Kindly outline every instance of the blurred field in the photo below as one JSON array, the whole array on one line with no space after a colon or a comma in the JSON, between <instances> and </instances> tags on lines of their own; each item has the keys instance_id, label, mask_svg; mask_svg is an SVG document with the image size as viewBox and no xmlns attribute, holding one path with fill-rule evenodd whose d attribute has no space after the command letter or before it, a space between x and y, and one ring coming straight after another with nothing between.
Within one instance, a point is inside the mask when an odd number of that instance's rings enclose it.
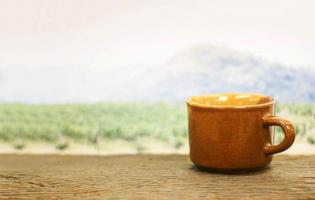
<instances>
[{"instance_id":1,"label":"blurred field","mask_svg":"<svg viewBox=\"0 0 315 200\"><path fill-rule=\"evenodd\" d=\"M185 104L181 103L115 103L98 103L94 104L43 105L17 104L0 104L0 142L18 149L22 149L35 143L48 144L59 150L63 150L68 148L77 144L99 147L108 145L112 142L120 145L116 148L124 149L128 152L131 148L136 152L142 152L153 146L178 150L182 148L187 148L187 128L186 109ZM295 122L297 133L297 141L304 142L315 145L315 104L277 104L277 114L286 117ZM276 128L277 133L276 141L279 142L283 136L280 132L280 128Z\"/></svg>"}]
</instances>

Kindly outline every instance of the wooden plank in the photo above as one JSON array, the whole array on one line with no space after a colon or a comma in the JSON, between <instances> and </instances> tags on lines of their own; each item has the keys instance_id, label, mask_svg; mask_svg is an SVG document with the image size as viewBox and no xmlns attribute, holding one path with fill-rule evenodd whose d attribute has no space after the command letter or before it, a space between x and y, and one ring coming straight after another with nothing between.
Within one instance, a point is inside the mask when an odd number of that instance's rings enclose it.
<instances>
[{"instance_id":1,"label":"wooden plank","mask_svg":"<svg viewBox=\"0 0 315 200\"><path fill-rule=\"evenodd\" d=\"M33 199L37 198L48 199L58 199L62 198L73 199L81 198L98 199L110 198L125 199L236 199L242 198L259 199L315 199L315 156L291 156L281 155L275 156L274 160L270 166L262 170L243 174L218 174L201 171L195 168L186 155L146 155L124 156L69 156L47 155L0 155L0 198L5 199Z\"/></svg>"}]
</instances>

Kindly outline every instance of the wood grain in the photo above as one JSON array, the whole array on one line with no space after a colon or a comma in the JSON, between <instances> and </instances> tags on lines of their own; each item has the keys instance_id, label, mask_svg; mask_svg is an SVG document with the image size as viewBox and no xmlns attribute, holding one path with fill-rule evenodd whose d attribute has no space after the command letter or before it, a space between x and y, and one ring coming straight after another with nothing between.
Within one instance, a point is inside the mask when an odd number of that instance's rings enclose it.
<instances>
[{"instance_id":1,"label":"wood grain","mask_svg":"<svg viewBox=\"0 0 315 200\"><path fill-rule=\"evenodd\" d=\"M69 156L47 155L0 155L0 199L76 199L80 198L97 199L205 199L315 199L315 156L288 156L282 155L276 156L270 166L262 170L249 173L237 174L218 174L197 170L186 155L146 155L124 156Z\"/></svg>"}]
</instances>

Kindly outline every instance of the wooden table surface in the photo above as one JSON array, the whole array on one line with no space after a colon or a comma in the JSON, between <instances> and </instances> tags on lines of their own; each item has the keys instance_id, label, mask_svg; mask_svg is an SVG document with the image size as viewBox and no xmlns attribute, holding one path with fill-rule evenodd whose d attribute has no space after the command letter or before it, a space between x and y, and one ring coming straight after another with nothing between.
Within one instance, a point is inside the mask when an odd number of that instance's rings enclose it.
<instances>
[{"instance_id":1,"label":"wooden table surface","mask_svg":"<svg viewBox=\"0 0 315 200\"><path fill-rule=\"evenodd\" d=\"M0 155L0 199L62 199L76 199L80 198L95 199L103 199L107 198L116 199L225 199L229 198L236 199L315 199L315 156L295 156L277 155L270 166L262 170L243 174L218 174L201 171L195 168L190 161L187 155L157 155L111 156L75 156L41 155Z\"/></svg>"}]
</instances>

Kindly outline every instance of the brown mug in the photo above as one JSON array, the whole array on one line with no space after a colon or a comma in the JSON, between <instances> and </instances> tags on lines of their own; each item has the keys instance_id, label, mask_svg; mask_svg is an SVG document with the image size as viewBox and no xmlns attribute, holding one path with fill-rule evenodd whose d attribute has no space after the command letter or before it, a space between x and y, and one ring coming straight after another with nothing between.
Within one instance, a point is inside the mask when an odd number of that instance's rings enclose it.
<instances>
[{"instance_id":1,"label":"brown mug","mask_svg":"<svg viewBox=\"0 0 315 200\"><path fill-rule=\"evenodd\" d=\"M199 167L222 170L237 170L250 169L262 167L271 162L273 154L281 152L287 149L293 144L295 137L295 130L293 125L290 121L274 115L275 109L275 100L271 97L258 94L234 93L227 93L223 94L216 94L190 97L187 102L189 122L189 134L190 156L192 162ZM274 145L274 126L280 126L283 130L285 136L283 141L279 144Z\"/></svg>"}]
</instances>

